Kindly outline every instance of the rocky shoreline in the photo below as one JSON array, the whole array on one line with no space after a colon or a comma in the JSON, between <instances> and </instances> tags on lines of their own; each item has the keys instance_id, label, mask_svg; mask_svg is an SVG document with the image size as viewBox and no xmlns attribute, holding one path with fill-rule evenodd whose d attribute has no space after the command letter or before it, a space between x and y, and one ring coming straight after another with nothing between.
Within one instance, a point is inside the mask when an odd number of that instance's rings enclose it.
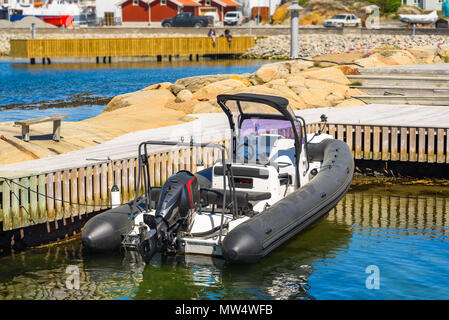
<instances>
[{"instance_id":1,"label":"rocky shoreline","mask_svg":"<svg viewBox=\"0 0 449 320\"><path fill-rule=\"evenodd\" d=\"M310 57L354 51L362 51L362 54L369 55L374 50L405 50L410 48L430 46L441 47L445 47L449 46L449 36L435 35L418 35L414 36L396 35L359 35L353 34L339 35L334 34L330 35L300 35L299 40L299 57ZM272 36L256 40L256 45L250 49L242 56L243 58L264 59L288 59L290 55L290 36L281 35L279 36Z\"/></svg>"},{"instance_id":2,"label":"rocky shoreline","mask_svg":"<svg viewBox=\"0 0 449 320\"><path fill-rule=\"evenodd\" d=\"M234 94L242 92L280 96L287 98L294 110L311 108L359 106L365 103L351 96L364 94L352 84L346 75L358 74L359 66L368 67L435 63L449 60L449 46L441 44L431 46L423 46L404 49L378 49L362 55L356 55L352 65L326 66L312 61L294 60L265 64L252 74L230 74L197 76L180 79L173 83L167 82L153 84L140 90L114 97L107 105L102 113L96 117L78 122L64 121L64 139L59 143L49 140L33 140L24 143L20 138L20 128L10 123L0 123L1 138L0 147L3 151L0 156L0 164L24 161L80 149L101 143L130 132L173 125L193 120L195 114L221 112L216 100L217 94ZM51 131L51 124L45 123L33 126L33 131L37 134L46 134ZM343 55L333 54L332 58L338 60Z\"/></svg>"}]
</instances>

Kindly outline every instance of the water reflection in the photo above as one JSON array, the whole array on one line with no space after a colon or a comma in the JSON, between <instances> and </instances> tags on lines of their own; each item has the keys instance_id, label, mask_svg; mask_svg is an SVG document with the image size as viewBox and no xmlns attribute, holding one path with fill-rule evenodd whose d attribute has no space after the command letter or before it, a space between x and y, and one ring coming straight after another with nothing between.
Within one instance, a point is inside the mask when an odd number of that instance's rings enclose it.
<instances>
[{"instance_id":1,"label":"water reflection","mask_svg":"<svg viewBox=\"0 0 449 320\"><path fill-rule=\"evenodd\" d=\"M365 192L352 192L347 195L326 218L316 223L304 233L258 264L254 265L228 265L223 260L202 256L158 256L147 266L133 252L102 255L94 255L84 252L79 240L46 248L36 249L20 254L0 259L0 299L265 299L355 299L448 298L446 276L448 272L449 248L448 244L449 220L446 213L449 208L449 198L425 196L399 196ZM365 286L365 267L373 263L380 266L382 274L381 291L368 291ZM76 265L80 271L80 290L67 289L65 282L68 276L65 269L70 265Z\"/></svg>"},{"instance_id":2,"label":"water reflection","mask_svg":"<svg viewBox=\"0 0 449 320\"><path fill-rule=\"evenodd\" d=\"M48 70L80 70L103 69L125 69L168 68L191 67L222 67L262 65L269 62L266 60L251 60L229 59L209 59L205 58L198 61L190 61L186 58L169 61L153 61L155 60L144 61L136 59L136 61L121 61L110 63L98 63L75 62L71 61L62 63L42 64L37 64L33 65L28 63L28 60L24 63L11 63L12 68L31 71Z\"/></svg>"}]
</instances>

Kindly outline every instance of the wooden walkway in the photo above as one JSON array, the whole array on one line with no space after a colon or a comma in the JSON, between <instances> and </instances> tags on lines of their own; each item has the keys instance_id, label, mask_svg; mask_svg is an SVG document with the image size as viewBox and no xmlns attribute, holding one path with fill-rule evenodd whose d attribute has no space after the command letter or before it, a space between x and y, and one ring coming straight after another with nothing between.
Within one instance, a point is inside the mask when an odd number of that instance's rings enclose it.
<instances>
[{"instance_id":1,"label":"wooden walkway","mask_svg":"<svg viewBox=\"0 0 449 320\"><path fill-rule=\"evenodd\" d=\"M34 59L37 58L67 58L104 57L127 57L170 56L180 55L181 56L198 55L231 54L242 54L255 45L255 36L234 36L230 46L225 37L220 37L216 39L216 44L214 47L211 39L207 37L179 37L161 38L157 37L151 38L107 38L85 39L44 39L22 40L10 40L11 47L10 54L13 57Z\"/></svg>"},{"instance_id":2,"label":"wooden walkway","mask_svg":"<svg viewBox=\"0 0 449 320\"><path fill-rule=\"evenodd\" d=\"M177 141L183 136L186 142L192 135L195 142L222 142L229 147L229 137L226 132L227 124L223 114L197 114L198 120L176 126L134 132L112 140L101 145L52 157L8 165L0 166L0 175L14 180L0 179L0 220L3 231L19 229L36 224L51 222L69 218L80 217L86 213L98 211L110 207L110 189L114 183L120 187L122 203L132 199L137 192L136 187L137 147L140 142L151 139ZM417 106L368 105L363 107L333 108L324 108L301 110L295 113L304 117L308 124L307 131L311 133L318 131L322 123L317 122L323 113L327 115L329 122L326 132L344 141L350 146L355 159L449 164L449 107ZM172 174L184 168L196 172L196 164L200 162L209 167L220 158L219 150L207 148L187 148L159 147L150 150L150 173L152 185L161 185Z\"/></svg>"}]
</instances>

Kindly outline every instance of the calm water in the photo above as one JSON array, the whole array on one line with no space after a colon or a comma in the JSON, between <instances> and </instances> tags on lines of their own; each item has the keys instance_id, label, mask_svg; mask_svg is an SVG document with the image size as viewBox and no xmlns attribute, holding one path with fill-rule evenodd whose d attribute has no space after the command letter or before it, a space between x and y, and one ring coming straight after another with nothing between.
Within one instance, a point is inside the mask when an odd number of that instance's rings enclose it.
<instances>
[{"instance_id":1,"label":"calm water","mask_svg":"<svg viewBox=\"0 0 449 320\"><path fill-rule=\"evenodd\" d=\"M0 61L0 122L21 120L57 114L63 114L68 116L67 120L76 121L96 116L103 111L105 105L91 102L74 107L60 107L60 102L77 101L80 94L87 94L92 98L113 97L120 94L136 91L155 83L166 82L173 82L178 79L198 75L221 74L240 74L255 71L261 64L267 62L259 61L219 60L210 61L205 60L197 62L182 61L169 63L165 62L143 62L117 63L109 65L83 64L68 63L64 64L38 65ZM46 108L42 108L42 104L47 104Z\"/></svg>"},{"instance_id":2,"label":"calm water","mask_svg":"<svg viewBox=\"0 0 449 320\"><path fill-rule=\"evenodd\" d=\"M46 248L33 250L0 259L0 299L232 299L449 299L449 198L429 196L381 194L369 191L349 193L328 216L317 223L280 250L258 264L247 266L234 266L225 264L222 260L198 256L156 257L152 263L146 266L130 255L89 255L84 253L79 240ZM76 265L80 271L80 290L66 290L66 268L70 265ZM379 269L380 289L368 289L366 285L367 267L374 265Z\"/></svg>"}]
</instances>

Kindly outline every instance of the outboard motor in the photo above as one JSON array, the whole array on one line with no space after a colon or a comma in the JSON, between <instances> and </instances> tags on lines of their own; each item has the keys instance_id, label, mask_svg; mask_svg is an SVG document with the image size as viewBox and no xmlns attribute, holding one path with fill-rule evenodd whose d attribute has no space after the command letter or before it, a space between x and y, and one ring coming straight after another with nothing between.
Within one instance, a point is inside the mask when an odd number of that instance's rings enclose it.
<instances>
[{"instance_id":1,"label":"outboard motor","mask_svg":"<svg viewBox=\"0 0 449 320\"><path fill-rule=\"evenodd\" d=\"M154 215L144 214L144 222L150 228L141 228L141 241L138 247L139 251L146 262L150 261L153 255L157 252L176 253L181 247L180 243L184 232L190 228L193 222L196 211L200 206L200 194L199 185L197 179L191 172L183 170L171 176L165 183L161 190L157 207Z\"/></svg>"}]
</instances>

